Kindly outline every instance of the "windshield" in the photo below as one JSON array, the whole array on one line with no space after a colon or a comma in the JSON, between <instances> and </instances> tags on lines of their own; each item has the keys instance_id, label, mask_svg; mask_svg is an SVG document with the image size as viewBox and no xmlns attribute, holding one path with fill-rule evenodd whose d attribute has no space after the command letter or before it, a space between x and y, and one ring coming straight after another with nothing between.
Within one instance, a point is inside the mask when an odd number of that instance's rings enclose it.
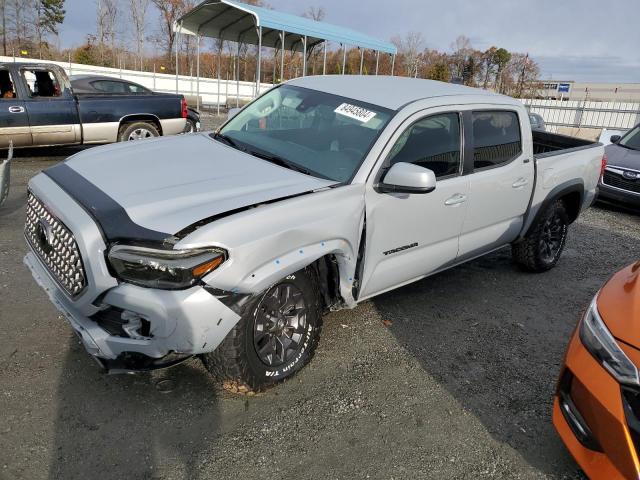
<instances>
[{"instance_id":1,"label":"windshield","mask_svg":"<svg viewBox=\"0 0 640 480\"><path fill-rule=\"evenodd\" d=\"M387 109L331 94L288 85L284 85L270 91L242 110L219 131L230 144L262 158L273 160L316 176L346 183L353 177L376 139L391 117L393 112Z\"/></svg>"},{"instance_id":2,"label":"windshield","mask_svg":"<svg viewBox=\"0 0 640 480\"><path fill-rule=\"evenodd\" d=\"M640 150L640 126L637 126L626 135L619 141L619 145L627 148L636 150Z\"/></svg>"}]
</instances>

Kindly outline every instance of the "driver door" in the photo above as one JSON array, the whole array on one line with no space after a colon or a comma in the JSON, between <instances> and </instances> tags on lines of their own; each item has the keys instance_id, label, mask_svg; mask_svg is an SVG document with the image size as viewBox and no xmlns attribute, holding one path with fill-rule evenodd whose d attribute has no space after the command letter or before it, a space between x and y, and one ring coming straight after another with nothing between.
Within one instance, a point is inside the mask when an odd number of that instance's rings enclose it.
<instances>
[{"instance_id":1,"label":"driver door","mask_svg":"<svg viewBox=\"0 0 640 480\"><path fill-rule=\"evenodd\" d=\"M389 144L385 153L386 159L376 177L376 183L384 179L384 172L396 162L413 163L434 171L437 181L435 190L425 194L379 193L373 185L368 186L366 193L366 237L364 263L359 299L364 299L418 279L454 263L458 253L458 244L466 212L469 187L468 177L462 175L463 169L462 115L458 112L445 111L428 115L418 114L408 119Z\"/></svg>"}]
</instances>

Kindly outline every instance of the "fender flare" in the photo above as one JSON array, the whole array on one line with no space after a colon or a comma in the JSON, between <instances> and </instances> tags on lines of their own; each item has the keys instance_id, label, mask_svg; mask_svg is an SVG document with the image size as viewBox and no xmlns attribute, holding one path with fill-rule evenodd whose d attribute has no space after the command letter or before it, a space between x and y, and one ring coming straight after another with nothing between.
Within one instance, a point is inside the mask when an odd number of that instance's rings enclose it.
<instances>
[{"instance_id":1,"label":"fender flare","mask_svg":"<svg viewBox=\"0 0 640 480\"><path fill-rule=\"evenodd\" d=\"M537 206L531 206L529 210L525 216L525 220L522 231L518 239L519 240L529 235L533 227L538 221L544 213L547 208L559 199L568 195L578 193L580 198L578 210L577 214L573 220L575 220L581 211L585 196L585 191L584 184L581 179L574 179L563 183L553 188L542 203Z\"/></svg>"}]
</instances>

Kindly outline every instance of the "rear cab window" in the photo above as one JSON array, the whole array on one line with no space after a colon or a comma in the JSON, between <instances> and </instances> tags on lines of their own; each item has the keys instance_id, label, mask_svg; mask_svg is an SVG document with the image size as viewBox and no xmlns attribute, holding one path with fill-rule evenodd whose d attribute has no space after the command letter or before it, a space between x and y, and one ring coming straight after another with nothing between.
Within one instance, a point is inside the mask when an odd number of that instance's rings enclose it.
<instances>
[{"instance_id":1,"label":"rear cab window","mask_svg":"<svg viewBox=\"0 0 640 480\"><path fill-rule=\"evenodd\" d=\"M40 68L23 68L21 72L28 89L29 96L33 98L53 98L62 96L62 91L59 80L56 75L52 70Z\"/></svg>"},{"instance_id":2,"label":"rear cab window","mask_svg":"<svg viewBox=\"0 0 640 480\"><path fill-rule=\"evenodd\" d=\"M472 126L474 142L473 161L474 171L497 167L509 163L522 153L522 138L519 117L516 111L473 111L472 116Z\"/></svg>"}]
</instances>

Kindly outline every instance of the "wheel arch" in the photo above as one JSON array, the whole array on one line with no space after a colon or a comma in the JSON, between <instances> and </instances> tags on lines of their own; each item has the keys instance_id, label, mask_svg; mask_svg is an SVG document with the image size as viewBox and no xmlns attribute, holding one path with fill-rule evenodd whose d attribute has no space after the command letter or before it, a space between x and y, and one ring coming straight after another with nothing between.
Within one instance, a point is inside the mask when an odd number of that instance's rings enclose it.
<instances>
[{"instance_id":1,"label":"wheel arch","mask_svg":"<svg viewBox=\"0 0 640 480\"><path fill-rule=\"evenodd\" d=\"M137 113L123 116L119 122L118 133L126 125L139 121L144 121L153 123L161 137L163 135L162 126L159 117L153 114L145 113Z\"/></svg>"},{"instance_id":2,"label":"wheel arch","mask_svg":"<svg viewBox=\"0 0 640 480\"><path fill-rule=\"evenodd\" d=\"M552 189L543 202L535 209L531 209L528 216L525 221L525 225L519 238L526 237L531 231L549 206L559 200L563 201L569 217L569 224L573 223L579 216L585 195L585 190L583 182L578 179L559 185Z\"/></svg>"}]
</instances>

